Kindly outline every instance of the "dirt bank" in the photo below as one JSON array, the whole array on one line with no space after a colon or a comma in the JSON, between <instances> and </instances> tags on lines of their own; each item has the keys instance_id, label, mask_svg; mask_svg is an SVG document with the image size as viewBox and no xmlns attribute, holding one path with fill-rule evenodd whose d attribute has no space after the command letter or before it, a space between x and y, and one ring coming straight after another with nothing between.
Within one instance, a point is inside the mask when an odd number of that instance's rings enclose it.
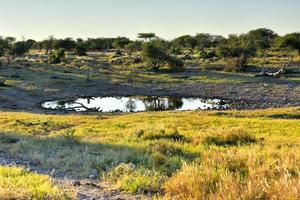
<instances>
[{"instance_id":1,"label":"dirt bank","mask_svg":"<svg viewBox=\"0 0 300 200\"><path fill-rule=\"evenodd\" d=\"M253 109L288 106L300 105L300 81L294 79L258 78L250 74L229 74L210 71L202 71L190 70L182 74L162 74L133 72L124 71L118 72L112 70L100 72L91 71L87 72L84 70L59 67L40 66L32 67L19 67L12 66L8 67L1 67L0 72L2 79L6 80L5 84L0 87L0 109L11 109L35 111L42 111L41 104L46 101L65 99L73 99L78 97L95 96L131 96L135 95L152 96L189 97L212 98L217 98L229 101L232 109ZM88 80L86 74L92 72L95 76ZM205 75L208 80L202 80L194 79ZM216 82L216 75L218 78Z\"/></svg>"}]
</instances>

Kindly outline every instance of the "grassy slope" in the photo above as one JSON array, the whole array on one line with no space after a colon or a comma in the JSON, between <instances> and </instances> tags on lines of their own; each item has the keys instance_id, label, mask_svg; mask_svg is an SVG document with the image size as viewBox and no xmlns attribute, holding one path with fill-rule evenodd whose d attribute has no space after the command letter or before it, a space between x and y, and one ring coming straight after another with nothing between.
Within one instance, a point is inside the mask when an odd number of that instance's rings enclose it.
<instances>
[{"instance_id":1,"label":"grassy slope","mask_svg":"<svg viewBox=\"0 0 300 200\"><path fill-rule=\"evenodd\" d=\"M34 161L40 161L43 168L50 169L54 168L56 173L77 178L85 178L96 169L106 179L115 183L125 190L133 192L165 192L166 197L174 197L178 199L233 199L240 197L245 199L278 197L285 199L296 199L300 186L299 179L300 149L299 145L300 129L300 108L285 108L257 111L248 111L174 112L127 114L117 115L48 115L17 112L0 112L0 129L2 133L0 137L0 151L8 151L15 155L25 156Z\"/></svg>"}]
</instances>

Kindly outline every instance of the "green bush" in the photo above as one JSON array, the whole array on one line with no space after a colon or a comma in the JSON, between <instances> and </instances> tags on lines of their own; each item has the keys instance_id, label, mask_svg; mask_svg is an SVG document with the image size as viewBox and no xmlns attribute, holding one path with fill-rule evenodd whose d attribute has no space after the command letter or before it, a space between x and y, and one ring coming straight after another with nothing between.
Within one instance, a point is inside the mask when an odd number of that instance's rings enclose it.
<instances>
[{"instance_id":1,"label":"green bush","mask_svg":"<svg viewBox=\"0 0 300 200\"><path fill-rule=\"evenodd\" d=\"M65 51L64 49L60 49L58 50L57 50L51 53L49 57L49 63L52 64L58 64L64 61L66 56Z\"/></svg>"},{"instance_id":2,"label":"green bush","mask_svg":"<svg viewBox=\"0 0 300 200\"><path fill-rule=\"evenodd\" d=\"M83 45L85 44L80 44L82 43L78 44L77 44L74 50L75 54L79 56L86 56L87 54L87 48Z\"/></svg>"},{"instance_id":3,"label":"green bush","mask_svg":"<svg viewBox=\"0 0 300 200\"><path fill-rule=\"evenodd\" d=\"M168 63L169 67L170 70L174 72L177 72L184 71L185 67L184 69L184 62L180 59L174 56L170 55L167 58L166 62Z\"/></svg>"}]
</instances>

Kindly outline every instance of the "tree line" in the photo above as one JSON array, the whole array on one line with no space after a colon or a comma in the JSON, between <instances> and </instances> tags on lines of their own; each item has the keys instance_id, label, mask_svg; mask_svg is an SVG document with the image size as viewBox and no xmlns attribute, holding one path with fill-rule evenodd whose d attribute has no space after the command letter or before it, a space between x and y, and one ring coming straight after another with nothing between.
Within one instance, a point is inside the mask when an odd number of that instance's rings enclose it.
<instances>
[{"instance_id":1,"label":"tree line","mask_svg":"<svg viewBox=\"0 0 300 200\"><path fill-rule=\"evenodd\" d=\"M158 37L153 33L138 33L138 40L132 40L126 37L108 38L93 38L83 39L79 38L75 40L74 38L57 39L50 35L46 40L38 41L31 39L19 41L12 37L0 37L0 57L4 56L8 58L23 55L32 49L37 50L44 50L46 54L53 54L54 50L73 52L75 55L84 56L89 51L104 51L112 49L116 49L124 51L130 54L138 51L142 51L143 57L147 60L156 68L158 68L166 63L172 65L183 65L182 61L175 56L184 54L185 51L190 51L199 50L202 57L207 58L214 56L228 58L232 61L239 63L240 66L244 65L248 58L255 55L259 51L263 51L272 48L276 48L296 50L300 51L300 32L291 33L281 36L269 29L261 28L260 29L252 30L247 33L239 35L235 34L230 35L226 38L219 35L213 35L206 33L202 33L195 35L184 35L169 41ZM207 49L212 49L212 51L207 51Z\"/></svg>"}]
</instances>

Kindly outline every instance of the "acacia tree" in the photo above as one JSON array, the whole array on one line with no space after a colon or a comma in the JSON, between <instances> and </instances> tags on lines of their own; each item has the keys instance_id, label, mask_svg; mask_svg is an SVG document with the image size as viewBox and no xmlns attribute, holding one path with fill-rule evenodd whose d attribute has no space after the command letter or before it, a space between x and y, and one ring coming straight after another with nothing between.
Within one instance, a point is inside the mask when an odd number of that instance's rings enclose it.
<instances>
[{"instance_id":1,"label":"acacia tree","mask_svg":"<svg viewBox=\"0 0 300 200\"><path fill-rule=\"evenodd\" d=\"M143 46L143 50L142 54L144 58L149 64L153 65L153 69L156 70L157 70L161 67L165 60L167 55L165 47L162 44L159 40L158 40L147 43L146 42Z\"/></svg>"},{"instance_id":2,"label":"acacia tree","mask_svg":"<svg viewBox=\"0 0 300 200\"><path fill-rule=\"evenodd\" d=\"M146 42L148 42L153 39L157 38L156 34L154 33L139 33L138 36L138 38L142 39Z\"/></svg>"},{"instance_id":3,"label":"acacia tree","mask_svg":"<svg viewBox=\"0 0 300 200\"><path fill-rule=\"evenodd\" d=\"M164 41L157 39L159 40L154 40L150 42L146 43L143 44L143 50L142 54L144 58L152 67L155 71L158 71L160 67L161 67L166 64L168 64L171 70L174 71L180 71L184 70L184 63L179 59L169 53L166 47L166 45Z\"/></svg>"},{"instance_id":4,"label":"acacia tree","mask_svg":"<svg viewBox=\"0 0 300 200\"><path fill-rule=\"evenodd\" d=\"M260 29L253 30L248 33L248 38L254 42L254 44L258 50L265 50L269 48L274 45L275 39L276 39L278 35L272 30L264 28L258 28Z\"/></svg>"}]
</instances>

